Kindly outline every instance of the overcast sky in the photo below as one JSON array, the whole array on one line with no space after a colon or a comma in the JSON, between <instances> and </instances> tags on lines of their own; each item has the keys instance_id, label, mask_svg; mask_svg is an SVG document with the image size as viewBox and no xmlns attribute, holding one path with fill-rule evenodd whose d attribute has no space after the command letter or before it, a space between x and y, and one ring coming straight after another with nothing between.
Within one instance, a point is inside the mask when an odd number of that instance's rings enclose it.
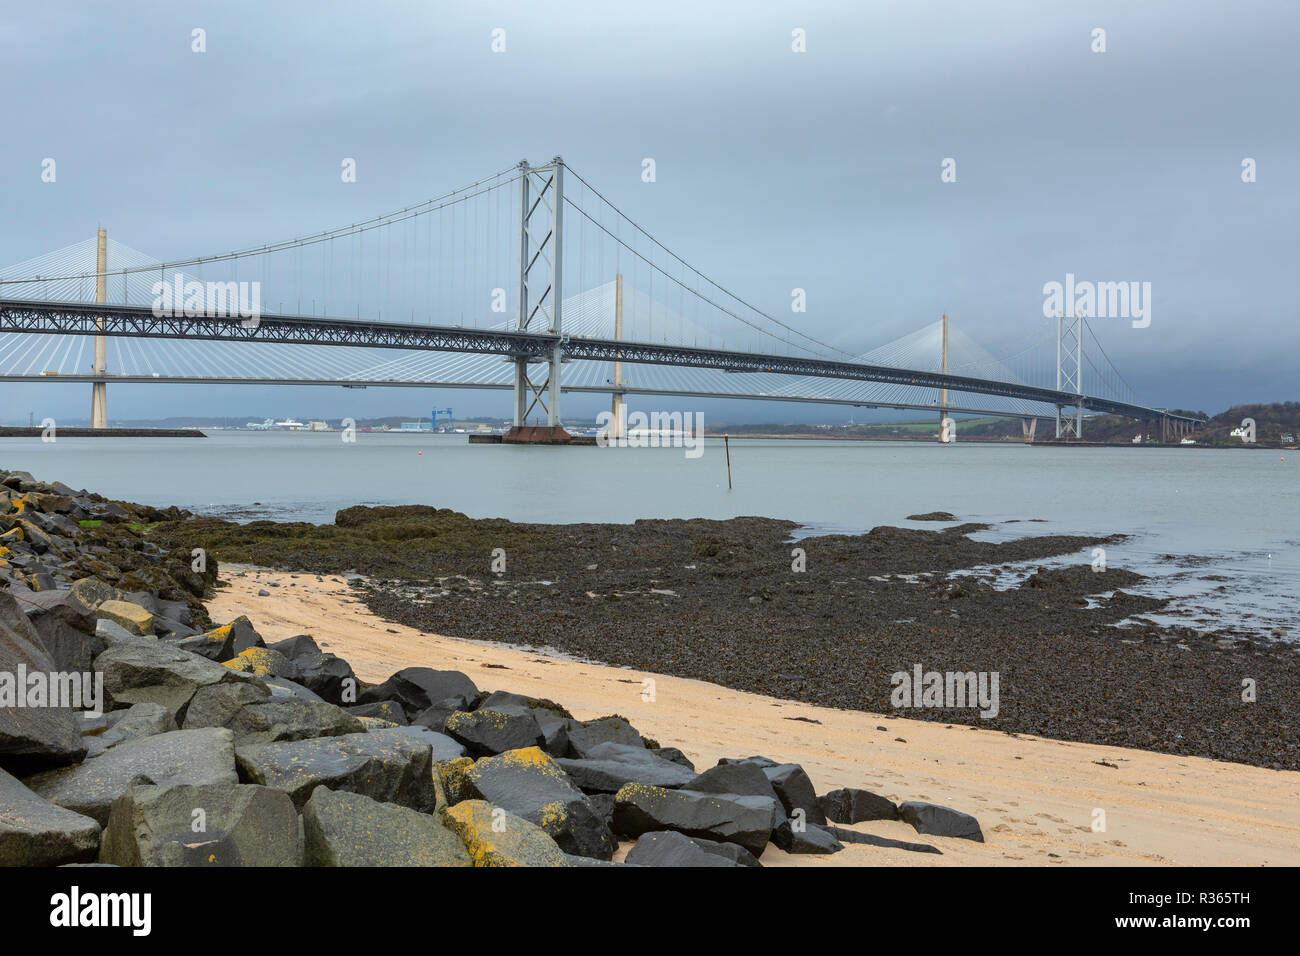
<instances>
[{"instance_id":1,"label":"overcast sky","mask_svg":"<svg viewBox=\"0 0 1300 956\"><path fill-rule=\"evenodd\" d=\"M789 316L790 289L806 288L809 311L796 319L813 334L857 353L948 315L969 334L1001 355L1043 328L1043 283L1079 279L1151 282L1151 325L1096 319L1104 346L1146 404L1217 411L1237 402L1298 400L1295 278L1300 264L1298 125L1300 6L1292 0L1068 2L727 3L213 2L123 0L117 3L6 4L0 15L0 87L5 91L0 158L0 266L92 237L101 223L113 238L165 260L217 252L336 226L427 198L518 162L561 155L613 201L695 264L764 308ZM338 416L418 413L432 403L428 391L119 385L109 395L112 419L178 414ZM0 419L87 416L89 385L0 385ZM847 419L850 409L732 404L714 414L733 420ZM508 414L507 393L439 393L459 413ZM357 158L357 183L341 183L340 158ZM57 182L41 182L43 158L57 159ZM571 399L566 412L594 411L602 401ZM941 183L941 162L956 160L957 182ZM656 182L641 182L643 158L656 160ZM193 29L206 31L206 53L191 52ZM493 29L505 29L506 53L491 51ZM806 53L791 50L794 29L806 30ZM1257 182L1242 182L1244 159L1256 161ZM1095 28L1105 29L1105 53L1093 52Z\"/></svg>"}]
</instances>

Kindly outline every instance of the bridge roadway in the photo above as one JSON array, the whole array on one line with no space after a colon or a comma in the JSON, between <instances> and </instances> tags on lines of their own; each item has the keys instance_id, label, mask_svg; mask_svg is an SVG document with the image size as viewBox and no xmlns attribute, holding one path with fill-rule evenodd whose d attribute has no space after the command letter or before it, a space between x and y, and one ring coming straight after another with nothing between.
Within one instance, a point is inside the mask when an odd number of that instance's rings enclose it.
<instances>
[{"instance_id":1,"label":"bridge roadway","mask_svg":"<svg viewBox=\"0 0 1300 956\"><path fill-rule=\"evenodd\" d=\"M1006 397L1145 419L1162 418L1199 424L1199 420L1144 406L1032 386L943 373L841 361L520 331L466 328L287 315L262 315L254 328L245 327L239 319L226 316L156 316L151 306L0 299L0 333L99 335L134 338L284 343L492 354L546 362L558 344L562 356L572 359L719 369L733 373L761 372L908 385ZM340 380L328 384L367 384ZM106 381L122 380L108 375Z\"/></svg>"}]
</instances>

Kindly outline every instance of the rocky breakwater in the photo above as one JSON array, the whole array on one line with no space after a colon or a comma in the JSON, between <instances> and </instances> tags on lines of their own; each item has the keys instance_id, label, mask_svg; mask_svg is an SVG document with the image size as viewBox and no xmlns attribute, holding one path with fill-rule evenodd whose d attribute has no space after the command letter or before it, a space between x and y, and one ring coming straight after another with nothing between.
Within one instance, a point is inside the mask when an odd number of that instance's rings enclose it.
<instances>
[{"instance_id":1,"label":"rocky breakwater","mask_svg":"<svg viewBox=\"0 0 1300 956\"><path fill-rule=\"evenodd\" d=\"M357 679L350 666L303 634L268 645L246 617L214 627L200 601L216 580L216 565L148 541L150 523L183 517L0 470L0 865L56 865L95 861L124 866L542 866L607 865L624 845L627 864L657 866L755 866L770 842L788 853L834 853L851 841L935 853L931 844L891 841L835 825L878 819L905 819L920 833L983 840L978 821L964 813L927 803L898 804L863 790L838 790L819 796L802 767L757 756L730 758L700 773L679 749L647 739L617 714L582 722L554 702L480 689L466 674L412 666L373 686Z\"/></svg>"}]
</instances>

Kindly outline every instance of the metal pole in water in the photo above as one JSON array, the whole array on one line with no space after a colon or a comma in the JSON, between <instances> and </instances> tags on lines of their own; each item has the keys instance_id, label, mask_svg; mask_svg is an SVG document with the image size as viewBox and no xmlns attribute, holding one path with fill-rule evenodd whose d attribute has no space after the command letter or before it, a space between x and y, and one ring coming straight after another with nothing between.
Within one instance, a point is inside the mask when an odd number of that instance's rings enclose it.
<instances>
[{"instance_id":1,"label":"metal pole in water","mask_svg":"<svg viewBox=\"0 0 1300 956\"><path fill-rule=\"evenodd\" d=\"M724 434L724 448L726 452L726 457L728 477L728 486L729 490L732 490L732 485L731 470L729 452L729 436Z\"/></svg>"}]
</instances>

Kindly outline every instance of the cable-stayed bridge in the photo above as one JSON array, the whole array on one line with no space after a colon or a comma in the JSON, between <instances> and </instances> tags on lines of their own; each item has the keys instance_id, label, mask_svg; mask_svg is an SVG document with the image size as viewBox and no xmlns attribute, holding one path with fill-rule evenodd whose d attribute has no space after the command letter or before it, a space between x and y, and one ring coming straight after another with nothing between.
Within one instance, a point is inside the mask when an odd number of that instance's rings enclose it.
<instances>
[{"instance_id":1,"label":"cable-stayed bridge","mask_svg":"<svg viewBox=\"0 0 1300 956\"><path fill-rule=\"evenodd\" d=\"M1185 429L1194 421L1140 404L1083 317L1061 317L1000 359L942 320L862 354L850 354L747 302L689 264L624 214L558 158L543 166L520 165L434 199L341 228L221 254L164 263L103 235L0 270L0 381L91 382L95 385L94 424L105 425L108 383L294 384L512 389L517 426L539 411L557 429L563 393L610 393L616 415L628 395L666 395L807 402L1056 420L1057 436L1081 436L1084 413L1115 413Z\"/></svg>"}]
</instances>

